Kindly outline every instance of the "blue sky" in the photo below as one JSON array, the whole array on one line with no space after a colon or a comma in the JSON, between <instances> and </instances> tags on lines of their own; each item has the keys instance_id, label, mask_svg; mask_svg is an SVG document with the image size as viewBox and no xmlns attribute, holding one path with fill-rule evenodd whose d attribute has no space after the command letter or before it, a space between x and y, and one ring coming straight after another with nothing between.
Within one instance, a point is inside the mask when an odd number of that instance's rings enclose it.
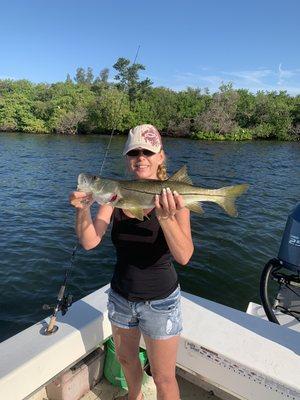
<instances>
[{"instance_id":1,"label":"blue sky","mask_svg":"<svg viewBox=\"0 0 300 400\"><path fill-rule=\"evenodd\" d=\"M133 60L139 44L141 46L137 61L147 67L142 77L149 77L156 86L164 86L177 90L184 90L187 86L205 88L215 91L222 82L233 82L235 88L243 87L255 92L259 90L286 90L293 95L300 94L300 0L209 0L171 0L150 1L124 0L107 1L95 0L53 0L49 2L41 0L11 0L1 3L0 45L0 78L28 79L34 82L53 82L65 80L67 73L74 77L77 66L92 67L96 75L105 67L110 68L110 79L114 76L113 63L121 56Z\"/></svg>"}]
</instances>

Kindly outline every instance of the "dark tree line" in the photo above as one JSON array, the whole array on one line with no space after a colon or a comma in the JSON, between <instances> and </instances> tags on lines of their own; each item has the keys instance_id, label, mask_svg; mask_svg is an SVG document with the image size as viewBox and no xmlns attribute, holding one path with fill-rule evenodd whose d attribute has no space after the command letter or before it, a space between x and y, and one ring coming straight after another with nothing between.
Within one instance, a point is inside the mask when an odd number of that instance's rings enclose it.
<instances>
[{"instance_id":1,"label":"dark tree line","mask_svg":"<svg viewBox=\"0 0 300 400\"><path fill-rule=\"evenodd\" d=\"M286 91L274 92L266 92L260 91L254 94L245 89L234 89L231 84L223 84L216 93L210 93L207 89L191 88L178 92L164 87L153 87L150 78L141 79L139 74L146 69L142 64L132 64L126 58L119 58L113 66L113 79L110 79L110 69L104 68L96 77L92 68L78 68L73 78L68 74L65 81L51 84L42 83L34 84L26 80L0 80L0 131L21 131L19 132L70 134L109 133L114 127L119 133L127 132L129 128L137 124L148 123L154 124L164 133L171 136L183 136L201 139L230 140L263 139L300 140L300 96L291 97Z\"/></svg>"}]
</instances>

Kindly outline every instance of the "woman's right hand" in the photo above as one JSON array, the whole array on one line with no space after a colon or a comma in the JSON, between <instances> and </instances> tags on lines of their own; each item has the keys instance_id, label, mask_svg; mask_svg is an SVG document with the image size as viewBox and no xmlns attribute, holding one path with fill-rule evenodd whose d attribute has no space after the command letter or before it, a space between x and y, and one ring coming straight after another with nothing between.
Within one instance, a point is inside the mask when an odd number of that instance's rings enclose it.
<instances>
[{"instance_id":1,"label":"woman's right hand","mask_svg":"<svg viewBox=\"0 0 300 400\"><path fill-rule=\"evenodd\" d=\"M70 193L69 197L69 201L71 205L78 209L88 209L94 202L94 200L92 194L88 194L84 192L78 191L74 191Z\"/></svg>"}]
</instances>

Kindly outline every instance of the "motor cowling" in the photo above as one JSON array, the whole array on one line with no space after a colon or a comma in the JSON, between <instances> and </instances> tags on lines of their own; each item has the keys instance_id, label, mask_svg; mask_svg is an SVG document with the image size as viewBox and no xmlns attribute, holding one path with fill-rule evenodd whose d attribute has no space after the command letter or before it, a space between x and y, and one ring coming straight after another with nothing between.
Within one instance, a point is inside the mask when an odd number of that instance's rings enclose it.
<instances>
[{"instance_id":1,"label":"motor cowling","mask_svg":"<svg viewBox=\"0 0 300 400\"><path fill-rule=\"evenodd\" d=\"M295 271L300 272L300 202L293 210L289 215L287 221L283 235L278 255L278 258L285 268Z\"/></svg>"}]
</instances>

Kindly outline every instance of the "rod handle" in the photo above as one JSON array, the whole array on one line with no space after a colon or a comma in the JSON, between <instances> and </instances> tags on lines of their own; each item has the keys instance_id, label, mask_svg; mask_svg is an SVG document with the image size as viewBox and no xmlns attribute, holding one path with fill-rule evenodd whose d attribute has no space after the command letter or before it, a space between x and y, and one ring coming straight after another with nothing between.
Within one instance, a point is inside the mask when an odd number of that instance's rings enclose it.
<instances>
[{"instance_id":1,"label":"rod handle","mask_svg":"<svg viewBox=\"0 0 300 400\"><path fill-rule=\"evenodd\" d=\"M52 315L50 319L49 325L48 325L47 329L47 333L51 333L55 325L56 320L56 316L54 316Z\"/></svg>"}]
</instances>

